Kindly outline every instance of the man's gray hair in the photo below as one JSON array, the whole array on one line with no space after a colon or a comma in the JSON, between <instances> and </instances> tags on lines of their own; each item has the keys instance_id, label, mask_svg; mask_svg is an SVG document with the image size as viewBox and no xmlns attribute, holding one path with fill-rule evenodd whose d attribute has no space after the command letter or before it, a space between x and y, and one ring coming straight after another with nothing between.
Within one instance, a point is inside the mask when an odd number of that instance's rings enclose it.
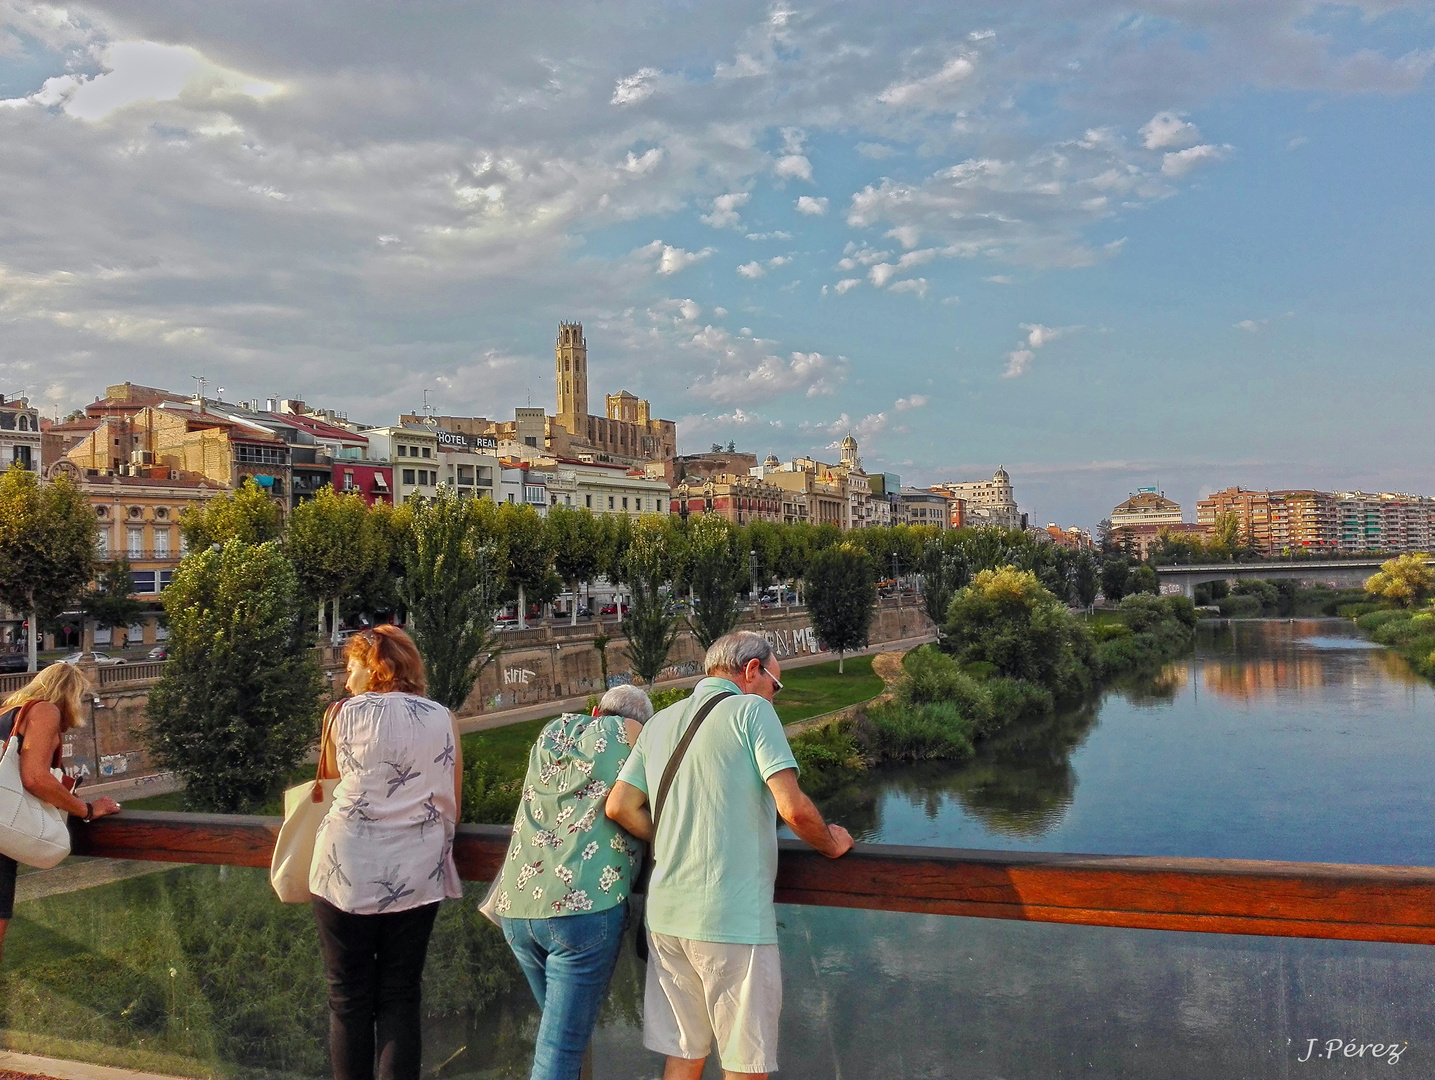
<instances>
[{"instance_id":1,"label":"man's gray hair","mask_svg":"<svg viewBox=\"0 0 1435 1080\"><path fill-rule=\"evenodd\" d=\"M644 691L634 685L619 685L608 690L601 698L598 709L600 715L613 715L625 717L644 724L653 714L653 708L648 696Z\"/></svg>"},{"instance_id":2,"label":"man's gray hair","mask_svg":"<svg viewBox=\"0 0 1435 1080\"><path fill-rule=\"evenodd\" d=\"M764 664L773 657L773 649L765 636L751 631L735 631L721 637L708 649L705 658L705 672L710 675L717 671L741 672L754 658Z\"/></svg>"}]
</instances>

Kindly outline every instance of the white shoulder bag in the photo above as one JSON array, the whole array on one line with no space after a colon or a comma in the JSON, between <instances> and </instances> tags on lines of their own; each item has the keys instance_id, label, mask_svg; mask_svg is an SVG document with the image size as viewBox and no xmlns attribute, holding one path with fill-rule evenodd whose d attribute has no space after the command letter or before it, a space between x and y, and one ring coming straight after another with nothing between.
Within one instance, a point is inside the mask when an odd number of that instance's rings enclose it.
<instances>
[{"instance_id":1,"label":"white shoulder bag","mask_svg":"<svg viewBox=\"0 0 1435 1080\"><path fill-rule=\"evenodd\" d=\"M39 799L25 788L21 778L20 753L23 735L17 737L16 732L34 702L26 702L19 710L0 760L0 852L24 864L43 869L53 868L70 854L70 841L65 812Z\"/></svg>"},{"instance_id":2,"label":"white shoulder bag","mask_svg":"<svg viewBox=\"0 0 1435 1080\"><path fill-rule=\"evenodd\" d=\"M271 864L271 884L279 899L285 903L307 903L311 897L309 882L317 831L331 805L338 778L324 778L322 774L325 755L330 742L333 724L343 701L331 703L325 715L319 746L319 760L314 781L301 783L284 792L284 819L277 838Z\"/></svg>"}]
</instances>

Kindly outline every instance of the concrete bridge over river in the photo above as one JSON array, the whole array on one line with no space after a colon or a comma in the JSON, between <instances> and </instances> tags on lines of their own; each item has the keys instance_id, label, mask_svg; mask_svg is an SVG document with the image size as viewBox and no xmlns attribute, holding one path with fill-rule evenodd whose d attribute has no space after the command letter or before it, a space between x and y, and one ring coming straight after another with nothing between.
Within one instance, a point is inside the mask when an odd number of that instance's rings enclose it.
<instances>
[{"instance_id":1,"label":"concrete bridge over river","mask_svg":"<svg viewBox=\"0 0 1435 1080\"><path fill-rule=\"evenodd\" d=\"M1362 586L1367 578L1379 569L1384 559L1379 558L1294 562L1223 563L1156 567L1161 595L1183 595L1193 598L1196 585L1215 580L1237 581L1244 579L1276 580L1281 579L1297 579L1303 586L1328 585L1334 588L1353 588Z\"/></svg>"}]
</instances>

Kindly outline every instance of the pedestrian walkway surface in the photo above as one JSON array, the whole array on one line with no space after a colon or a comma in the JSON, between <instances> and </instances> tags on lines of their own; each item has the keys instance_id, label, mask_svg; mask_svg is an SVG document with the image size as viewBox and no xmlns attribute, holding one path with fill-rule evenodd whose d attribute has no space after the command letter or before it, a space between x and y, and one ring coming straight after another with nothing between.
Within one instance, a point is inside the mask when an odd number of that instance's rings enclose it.
<instances>
[{"instance_id":1,"label":"pedestrian walkway surface","mask_svg":"<svg viewBox=\"0 0 1435 1080\"><path fill-rule=\"evenodd\" d=\"M35 1077L47 1080L174 1080L164 1075L106 1066L0 1050L0 1080L30 1080Z\"/></svg>"}]
</instances>

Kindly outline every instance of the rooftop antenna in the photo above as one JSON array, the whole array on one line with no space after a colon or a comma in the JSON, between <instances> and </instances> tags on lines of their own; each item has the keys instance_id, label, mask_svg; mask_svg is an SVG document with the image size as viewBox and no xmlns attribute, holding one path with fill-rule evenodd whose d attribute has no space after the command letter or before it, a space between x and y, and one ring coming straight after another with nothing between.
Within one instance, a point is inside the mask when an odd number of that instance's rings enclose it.
<instances>
[{"instance_id":1,"label":"rooftop antenna","mask_svg":"<svg viewBox=\"0 0 1435 1080\"><path fill-rule=\"evenodd\" d=\"M203 409L205 400L205 390L207 383L207 378L200 376L190 376L197 383L197 393L196 395L199 406Z\"/></svg>"}]
</instances>

